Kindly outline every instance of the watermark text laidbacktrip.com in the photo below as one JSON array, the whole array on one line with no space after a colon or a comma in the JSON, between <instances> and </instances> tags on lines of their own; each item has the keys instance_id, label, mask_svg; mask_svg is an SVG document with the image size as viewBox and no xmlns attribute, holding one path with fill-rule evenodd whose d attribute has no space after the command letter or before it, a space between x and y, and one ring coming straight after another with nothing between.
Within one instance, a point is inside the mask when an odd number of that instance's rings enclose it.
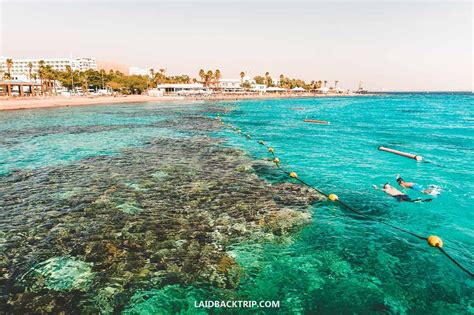
<instances>
[{"instance_id":1,"label":"watermark text laidbacktrip.com","mask_svg":"<svg viewBox=\"0 0 474 315\"><path fill-rule=\"evenodd\" d=\"M255 300L247 301L213 301L210 300L206 301L195 301L193 305L197 308L280 308L280 301L253 301Z\"/></svg>"}]
</instances>

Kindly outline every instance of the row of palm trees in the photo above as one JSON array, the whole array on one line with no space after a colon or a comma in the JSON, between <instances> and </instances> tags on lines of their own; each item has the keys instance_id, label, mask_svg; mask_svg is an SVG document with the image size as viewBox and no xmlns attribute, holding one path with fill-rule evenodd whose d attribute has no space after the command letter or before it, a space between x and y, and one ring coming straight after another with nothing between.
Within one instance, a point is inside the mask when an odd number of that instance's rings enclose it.
<instances>
[{"instance_id":1,"label":"row of palm trees","mask_svg":"<svg viewBox=\"0 0 474 315\"><path fill-rule=\"evenodd\" d=\"M307 90L318 89L322 87L326 87L328 80L320 81L314 81L314 80L307 84L304 80L298 79L287 78L284 74L280 74L279 79L278 87L290 89L297 87L301 87L307 89ZM269 72L265 72L264 76L257 76L253 79L259 84L263 84L269 87L276 86L273 81L271 77ZM242 82L246 73L241 72L241 76ZM336 88L339 81L335 81Z\"/></svg>"},{"instance_id":2,"label":"row of palm trees","mask_svg":"<svg viewBox=\"0 0 474 315\"><path fill-rule=\"evenodd\" d=\"M204 69L200 69L198 73L202 83L206 86L208 87L212 84L217 87L219 84L220 80L222 76L220 70L218 69L213 72L212 70L208 70L207 73Z\"/></svg>"},{"instance_id":3,"label":"row of palm trees","mask_svg":"<svg viewBox=\"0 0 474 315\"><path fill-rule=\"evenodd\" d=\"M80 84L83 91L88 91L88 76L84 73L77 71L73 71L70 66L66 66L66 72L53 69L51 65L47 65L43 59L38 62L38 68L37 72L33 72L34 66L32 62L27 63L28 73L28 80L40 80L41 86L41 95L57 95L57 81L64 81L64 77L71 78L71 89L79 84ZM7 72L3 74L3 79L8 80L12 80L11 70L13 67L13 60L9 57L6 61ZM74 82L74 77L76 77L76 82Z\"/></svg>"},{"instance_id":4,"label":"row of palm trees","mask_svg":"<svg viewBox=\"0 0 474 315\"><path fill-rule=\"evenodd\" d=\"M56 73L54 69L50 66L45 64L44 60L40 60L38 64L39 64L38 71L37 73L33 73L33 63L31 62L27 63L28 71L28 77L30 80L33 79L35 80L39 78L41 82L41 93L44 94L49 92L50 94L56 87ZM6 61L7 72L2 75L4 79L8 80L12 79L11 70L13 66L13 60L9 57Z\"/></svg>"},{"instance_id":5,"label":"row of palm trees","mask_svg":"<svg viewBox=\"0 0 474 315\"><path fill-rule=\"evenodd\" d=\"M29 79L40 80L42 94L53 94L57 94L56 88L58 79L64 86L69 86L73 91L78 84L87 95L89 86L89 77L95 77L96 81L99 75L102 79L102 88L104 88L104 81L112 81L113 77L122 76L122 81L125 80L122 73L113 73L106 74L104 70L96 71L90 70L83 72L73 70L70 66L66 66L66 71L62 71L54 70L50 65L46 65L44 60L38 61L38 70L35 74L33 71L33 63L29 62L27 66ZM160 68L157 73L154 69L150 69L151 80L148 80L148 87L156 87L157 84L170 83L185 83L198 82L186 75L167 77L165 68ZM306 89L317 89L327 85L327 81L312 81L309 83L299 79L291 79L280 73L278 86L284 88L290 89L296 87L302 87ZM216 71L200 69L199 74L202 83L207 87L213 86L218 87L222 76L220 69L214 70ZM262 76L255 76L254 79L258 84L264 84L268 87L275 85L268 71ZM9 58L6 61L7 72L3 75L4 79L11 79L11 70L13 66L13 60ZM244 87L244 79L247 74L243 71L240 73L241 83Z\"/></svg>"}]
</instances>

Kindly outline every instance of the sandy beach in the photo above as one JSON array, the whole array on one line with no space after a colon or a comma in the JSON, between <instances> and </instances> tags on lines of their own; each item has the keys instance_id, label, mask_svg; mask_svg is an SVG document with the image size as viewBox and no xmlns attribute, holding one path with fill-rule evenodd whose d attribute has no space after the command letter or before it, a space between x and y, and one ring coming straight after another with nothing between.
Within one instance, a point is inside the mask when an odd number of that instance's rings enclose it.
<instances>
[{"instance_id":1,"label":"sandy beach","mask_svg":"<svg viewBox=\"0 0 474 315\"><path fill-rule=\"evenodd\" d=\"M59 96L51 97L20 97L0 98L0 111L9 110L16 110L40 108L50 108L76 106L98 105L107 104L140 103L149 102L168 102L191 101L198 101L207 100L211 101L228 100L253 99L288 98L323 97L334 97L359 96L356 94L331 94L327 95L307 93L293 94L268 94L221 94L197 96L167 96L155 97L146 95L110 96L68 97Z\"/></svg>"},{"instance_id":2,"label":"sandy beach","mask_svg":"<svg viewBox=\"0 0 474 315\"><path fill-rule=\"evenodd\" d=\"M152 97L144 95L132 95L128 96L123 96L115 97L111 96L89 97L74 97L68 98L59 96L55 97L35 97L13 98L8 98L0 99L0 111L5 110L15 110L39 108L52 108L59 107L78 106L93 105L108 104L131 103L153 102L170 101L175 101L184 98L178 97Z\"/></svg>"}]
</instances>

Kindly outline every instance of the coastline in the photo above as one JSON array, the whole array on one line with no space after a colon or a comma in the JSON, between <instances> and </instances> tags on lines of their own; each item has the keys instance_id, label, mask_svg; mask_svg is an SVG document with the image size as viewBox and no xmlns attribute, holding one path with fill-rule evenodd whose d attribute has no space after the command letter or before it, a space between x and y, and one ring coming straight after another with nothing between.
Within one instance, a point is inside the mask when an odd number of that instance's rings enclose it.
<instances>
[{"instance_id":1,"label":"coastline","mask_svg":"<svg viewBox=\"0 0 474 315\"><path fill-rule=\"evenodd\" d=\"M32 97L0 98L0 111L17 110L44 108L52 108L76 106L105 105L131 103L162 102L195 101L212 101L231 100L254 99L292 98L346 97L361 96L371 96L374 94L325 94L318 94L303 93L299 94L266 94L262 95L246 94L239 95L229 94L221 94L202 96L166 96L156 97L145 95L133 95L113 97L114 96L74 97L67 98L62 96L50 97Z\"/></svg>"}]
</instances>

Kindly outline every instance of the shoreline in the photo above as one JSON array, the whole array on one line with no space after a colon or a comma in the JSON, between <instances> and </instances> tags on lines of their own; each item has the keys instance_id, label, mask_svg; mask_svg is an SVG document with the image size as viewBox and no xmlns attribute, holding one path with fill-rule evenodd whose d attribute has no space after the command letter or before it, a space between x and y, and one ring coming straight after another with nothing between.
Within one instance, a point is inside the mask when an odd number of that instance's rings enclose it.
<instances>
[{"instance_id":1,"label":"shoreline","mask_svg":"<svg viewBox=\"0 0 474 315\"><path fill-rule=\"evenodd\" d=\"M271 99L294 98L311 98L367 96L372 96L375 94L347 94L339 95L335 94L328 95L303 93L301 94L276 94L254 95L241 95L223 94L203 96L164 96L156 97L145 95L133 95L113 97L113 96L77 97L71 97L69 98L61 96L51 97L30 97L0 98L0 111L19 110L46 108L54 108L76 106L107 105L133 103L166 102L197 101L213 101L255 99Z\"/></svg>"}]
</instances>

